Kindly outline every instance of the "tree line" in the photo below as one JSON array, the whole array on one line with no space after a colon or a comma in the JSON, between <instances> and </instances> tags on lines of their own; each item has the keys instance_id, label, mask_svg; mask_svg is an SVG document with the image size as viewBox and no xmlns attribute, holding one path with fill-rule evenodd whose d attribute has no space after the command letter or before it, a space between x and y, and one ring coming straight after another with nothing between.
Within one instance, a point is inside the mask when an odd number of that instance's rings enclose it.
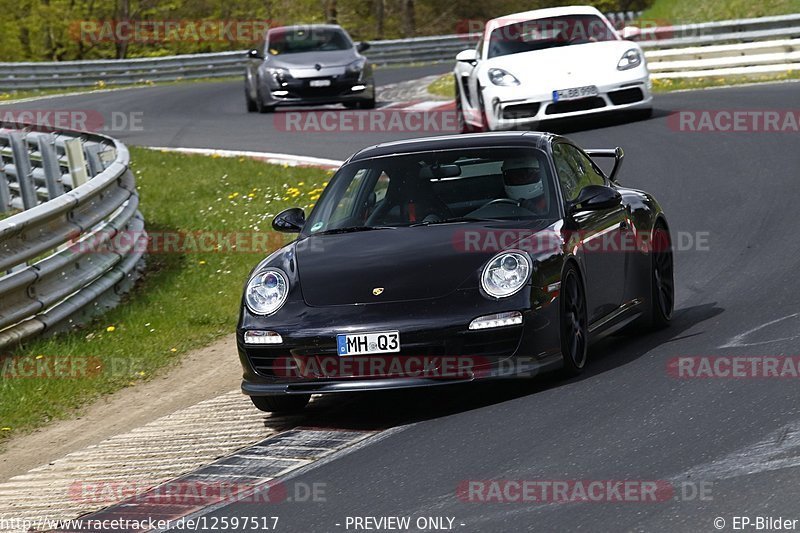
<instances>
[{"instance_id":1,"label":"tree line","mask_svg":"<svg viewBox=\"0 0 800 533\"><path fill-rule=\"evenodd\" d=\"M511 13L546 7L574 4L575 0L494 0L490 3L471 0L47 0L0 0L3 16L0 20L0 61L58 61L88 59L144 57L243 49L253 46L262 39L266 26L302 23L337 23L345 27L356 40L372 40L456 33L475 26L476 22ZM646 8L653 0L589 0L590 4L605 12L636 11Z\"/></svg>"}]
</instances>

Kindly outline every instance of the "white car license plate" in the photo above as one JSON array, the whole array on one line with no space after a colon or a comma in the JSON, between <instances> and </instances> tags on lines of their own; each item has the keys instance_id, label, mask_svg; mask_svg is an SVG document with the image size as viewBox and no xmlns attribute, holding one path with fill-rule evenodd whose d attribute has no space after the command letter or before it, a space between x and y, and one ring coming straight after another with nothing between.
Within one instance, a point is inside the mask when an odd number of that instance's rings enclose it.
<instances>
[{"instance_id":1,"label":"white car license plate","mask_svg":"<svg viewBox=\"0 0 800 533\"><path fill-rule=\"evenodd\" d=\"M599 92L596 86L592 85L589 86L559 90L553 90L553 101L556 102L598 96Z\"/></svg>"},{"instance_id":2,"label":"white car license plate","mask_svg":"<svg viewBox=\"0 0 800 533\"><path fill-rule=\"evenodd\" d=\"M322 80L311 80L309 83L310 87L327 87L331 85L331 80L324 79Z\"/></svg>"},{"instance_id":3,"label":"white car license plate","mask_svg":"<svg viewBox=\"0 0 800 533\"><path fill-rule=\"evenodd\" d=\"M399 331L384 332L361 334L343 334L337 335L337 352L341 356L389 353L396 353L400 351Z\"/></svg>"}]
</instances>

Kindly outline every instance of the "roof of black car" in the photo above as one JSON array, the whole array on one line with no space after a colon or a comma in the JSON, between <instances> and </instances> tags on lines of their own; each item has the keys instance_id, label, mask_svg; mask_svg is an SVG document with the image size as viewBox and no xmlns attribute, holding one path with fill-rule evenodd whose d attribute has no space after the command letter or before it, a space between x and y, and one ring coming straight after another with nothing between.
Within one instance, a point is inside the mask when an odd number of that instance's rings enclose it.
<instances>
[{"instance_id":1,"label":"roof of black car","mask_svg":"<svg viewBox=\"0 0 800 533\"><path fill-rule=\"evenodd\" d=\"M348 161L353 161L395 154L466 148L484 148L504 146L528 146L540 148L557 136L549 133L525 131L527 132L501 132L439 136L389 142L376 145L361 150L352 156Z\"/></svg>"}]
</instances>

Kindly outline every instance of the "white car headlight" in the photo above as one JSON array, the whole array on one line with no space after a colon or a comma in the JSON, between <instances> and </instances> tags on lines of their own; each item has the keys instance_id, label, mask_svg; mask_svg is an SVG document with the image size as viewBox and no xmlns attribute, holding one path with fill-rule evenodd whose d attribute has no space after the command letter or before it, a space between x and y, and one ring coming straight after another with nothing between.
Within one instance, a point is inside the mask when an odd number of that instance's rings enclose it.
<instances>
[{"instance_id":1,"label":"white car headlight","mask_svg":"<svg viewBox=\"0 0 800 533\"><path fill-rule=\"evenodd\" d=\"M285 302L288 294L289 286L286 275L278 269L269 268L260 271L250 279L246 287L245 296L246 305L251 312L258 315L271 315L281 308Z\"/></svg>"},{"instance_id":2,"label":"white car headlight","mask_svg":"<svg viewBox=\"0 0 800 533\"><path fill-rule=\"evenodd\" d=\"M494 85L503 86L516 86L520 85L520 81L514 76L505 70L497 68L493 68L488 70L488 76L490 80Z\"/></svg>"},{"instance_id":3,"label":"white car headlight","mask_svg":"<svg viewBox=\"0 0 800 533\"><path fill-rule=\"evenodd\" d=\"M619 61L617 66L618 70L627 70L639 66L642 62L642 57L640 51L636 49L628 49Z\"/></svg>"},{"instance_id":4,"label":"white car headlight","mask_svg":"<svg viewBox=\"0 0 800 533\"><path fill-rule=\"evenodd\" d=\"M490 296L497 298L504 298L519 292L525 285L530 277L532 267L531 262L527 255L522 252L514 251L507 251L499 254L492 258L484 268L481 278L481 284L484 291Z\"/></svg>"}]
</instances>

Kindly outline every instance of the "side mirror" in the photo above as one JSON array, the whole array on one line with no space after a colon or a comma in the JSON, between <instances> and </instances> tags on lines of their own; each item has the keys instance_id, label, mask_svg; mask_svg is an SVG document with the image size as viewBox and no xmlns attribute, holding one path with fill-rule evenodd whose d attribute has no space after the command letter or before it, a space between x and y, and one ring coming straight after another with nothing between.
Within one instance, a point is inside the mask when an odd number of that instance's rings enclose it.
<instances>
[{"instance_id":1,"label":"side mirror","mask_svg":"<svg viewBox=\"0 0 800 533\"><path fill-rule=\"evenodd\" d=\"M641 34L641 29L635 26L625 26L620 32L621 36L626 40L636 40Z\"/></svg>"},{"instance_id":2,"label":"side mirror","mask_svg":"<svg viewBox=\"0 0 800 533\"><path fill-rule=\"evenodd\" d=\"M609 209L619 206L622 200L621 195L617 190L610 187L599 185L588 185L582 189L577 198L571 203L569 211L573 213L581 211L595 211Z\"/></svg>"},{"instance_id":3,"label":"side mirror","mask_svg":"<svg viewBox=\"0 0 800 533\"><path fill-rule=\"evenodd\" d=\"M456 55L456 61L461 62L474 63L479 60L478 52L474 49L466 49Z\"/></svg>"},{"instance_id":4,"label":"side mirror","mask_svg":"<svg viewBox=\"0 0 800 533\"><path fill-rule=\"evenodd\" d=\"M356 50L360 53L362 53L370 49L372 45L368 42L359 42L356 46Z\"/></svg>"},{"instance_id":5,"label":"side mirror","mask_svg":"<svg viewBox=\"0 0 800 533\"><path fill-rule=\"evenodd\" d=\"M273 220L272 226L275 231L286 233L299 233L305 225L305 214L303 210L299 208L290 208L278 214Z\"/></svg>"},{"instance_id":6,"label":"side mirror","mask_svg":"<svg viewBox=\"0 0 800 533\"><path fill-rule=\"evenodd\" d=\"M257 49L250 49L247 54L250 59L255 59L261 60L265 59L261 52Z\"/></svg>"}]
</instances>

